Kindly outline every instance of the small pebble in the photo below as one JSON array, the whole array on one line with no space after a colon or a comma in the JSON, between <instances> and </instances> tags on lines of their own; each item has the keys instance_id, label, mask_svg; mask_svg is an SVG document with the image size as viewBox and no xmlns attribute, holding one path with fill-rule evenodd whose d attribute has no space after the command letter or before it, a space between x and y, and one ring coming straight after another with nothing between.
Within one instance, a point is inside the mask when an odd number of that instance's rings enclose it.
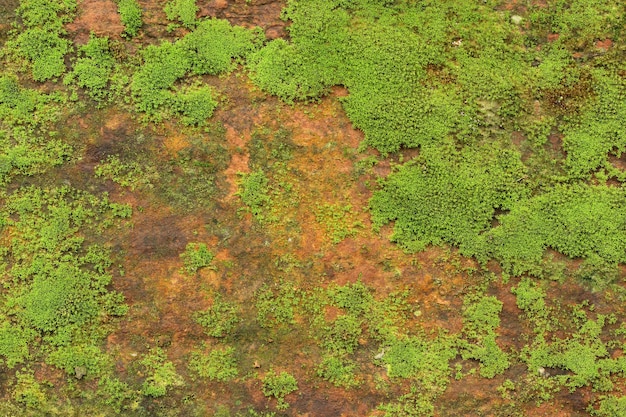
<instances>
[{"instance_id":1,"label":"small pebble","mask_svg":"<svg viewBox=\"0 0 626 417\"><path fill-rule=\"evenodd\" d=\"M383 357L385 353L385 349L383 347L382 351L374 356L374 359L378 360L383 358Z\"/></svg>"}]
</instances>

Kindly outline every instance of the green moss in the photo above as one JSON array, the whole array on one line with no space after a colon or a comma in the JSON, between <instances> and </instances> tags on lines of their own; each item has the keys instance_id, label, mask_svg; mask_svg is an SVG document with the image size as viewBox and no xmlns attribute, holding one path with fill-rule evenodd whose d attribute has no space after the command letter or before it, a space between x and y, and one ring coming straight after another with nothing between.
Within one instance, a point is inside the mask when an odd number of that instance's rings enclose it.
<instances>
[{"instance_id":1,"label":"green moss","mask_svg":"<svg viewBox=\"0 0 626 417\"><path fill-rule=\"evenodd\" d=\"M69 375L80 379L84 377L91 379L101 376L106 371L110 371L113 364L111 360L107 355L103 353L99 347L92 345L73 345L71 346L63 346L52 352L46 357L46 363L62 369Z\"/></svg>"},{"instance_id":2,"label":"green moss","mask_svg":"<svg viewBox=\"0 0 626 417\"><path fill-rule=\"evenodd\" d=\"M301 300L301 293L291 284L285 281L275 290L266 285L262 286L255 295L256 301L255 305L257 310L257 319L261 327L272 327L281 324L295 324L295 310Z\"/></svg>"},{"instance_id":3,"label":"green moss","mask_svg":"<svg viewBox=\"0 0 626 417\"><path fill-rule=\"evenodd\" d=\"M323 358L321 363L317 366L317 375L337 387L351 388L359 386L360 382L355 373L357 366L355 362L347 359L331 355L328 355Z\"/></svg>"},{"instance_id":4,"label":"green moss","mask_svg":"<svg viewBox=\"0 0 626 417\"><path fill-rule=\"evenodd\" d=\"M63 264L51 271L39 271L30 289L19 301L24 310L23 315L25 321L38 330L47 332L71 325L81 326L86 324L97 316L100 310L98 299L98 293L92 289L91 274L82 271L78 268L67 264ZM108 285L109 279L104 279L98 285Z\"/></svg>"},{"instance_id":5,"label":"green moss","mask_svg":"<svg viewBox=\"0 0 626 417\"><path fill-rule=\"evenodd\" d=\"M65 71L64 57L71 49L71 42L63 37L65 33L64 24L72 20L76 7L76 0L57 1L47 0L22 0L16 12L21 18L22 29L14 39L9 40L5 46L5 50L7 54L26 61L31 71L33 80L41 82L58 77Z\"/></svg>"},{"instance_id":6,"label":"green moss","mask_svg":"<svg viewBox=\"0 0 626 417\"><path fill-rule=\"evenodd\" d=\"M182 116L182 122L186 125L198 125L202 126L206 124L207 119L211 117L218 103L215 99L215 94L212 88L205 86L200 86L196 85L180 89L174 95L171 105L174 111Z\"/></svg>"},{"instance_id":7,"label":"green moss","mask_svg":"<svg viewBox=\"0 0 626 417\"><path fill-rule=\"evenodd\" d=\"M16 175L30 176L47 172L52 167L62 165L73 153L71 147L62 141L56 139L46 140L42 137L33 137L27 134L22 134L10 135L0 131L0 148L5 151L0 153L0 184L8 184Z\"/></svg>"},{"instance_id":8,"label":"green moss","mask_svg":"<svg viewBox=\"0 0 626 417\"><path fill-rule=\"evenodd\" d=\"M45 391L43 386L35 379L33 370L23 369L16 372L16 384L13 390L12 397L19 403L23 404L30 410L37 410L45 412L48 404L48 396Z\"/></svg>"},{"instance_id":9,"label":"green moss","mask_svg":"<svg viewBox=\"0 0 626 417\"><path fill-rule=\"evenodd\" d=\"M16 12L23 20L24 25L30 27L36 27L34 26L44 27L51 30L61 30L63 24L72 20L72 15L76 9L76 1L72 0L50 1L52 0L22 0Z\"/></svg>"},{"instance_id":10,"label":"green moss","mask_svg":"<svg viewBox=\"0 0 626 417\"><path fill-rule=\"evenodd\" d=\"M3 285L0 309L0 355L5 366L12 368L20 362L29 367L43 362L62 369L73 379L91 379L103 376L113 370L112 361L100 348L101 341L110 333L116 316L123 316L127 310L122 295L110 290L112 257L102 238L103 230L117 224L116 217L126 217L130 215L129 207L111 203L104 197L98 197L66 187L50 189L23 187L4 195L4 205L1 212L2 238L6 245L2 253ZM68 413L68 406L59 407L54 397L49 398L45 382L27 372L19 372L13 395L16 402L24 405L20 415L51 415Z\"/></svg>"},{"instance_id":11,"label":"green moss","mask_svg":"<svg viewBox=\"0 0 626 417\"><path fill-rule=\"evenodd\" d=\"M232 26L227 20L209 19L200 22L195 30L176 43L186 52L190 59L190 68L192 73L198 75L210 74L215 75L233 70L237 62L244 58L258 47L259 42L263 39L263 35L257 30L249 30L239 26Z\"/></svg>"},{"instance_id":12,"label":"green moss","mask_svg":"<svg viewBox=\"0 0 626 417\"><path fill-rule=\"evenodd\" d=\"M481 340L479 344L469 344L461 354L464 359L474 359L480 361L480 376L487 378L492 378L503 373L510 367L511 363L508 356L499 346L496 342L496 335L492 333L485 335Z\"/></svg>"},{"instance_id":13,"label":"green moss","mask_svg":"<svg viewBox=\"0 0 626 417\"><path fill-rule=\"evenodd\" d=\"M137 110L144 112L149 116L159 119L163 116L159 112L165 106L169 104L172 96L170 90L176 81L181 78L188 72L190 64L188 57L180 47L164 40L159 46L151 45L146 48L142 52L144 63L138 71L132 77L131 89Z\"/></svg>"},{"instance_id":14,"label":"green moss","mask_svg":"<svg viewBox=\"0 0 626 417\"><path fill-rule=\"evenodd\" d=\"M155 181L159 179L159 175L153 167L135 162L123 163L117 155L108 155L105 161L101 161L94 169L94 173L96 177L101 177L106 178L118 184L123 187L127 187L132 191L138 188L152 188Z\"/></svg>"},{"instance_id":15,"label":"green moss","mask_svg":"<svg viewBox=\"0 0 626 417\"><path fill-rule=\"evenodd\" d=\"M464 323L464 332L469 338L478 339L484 333L492 332L499 327L500 321L499 315L502 310L503 303L493 296L487 296L485 297L480 297L476 302L471 299L466 300L466 305L463 313Z\"/></svg>"},{"instance_id":16,"label":"green moss","mask_svg":"<svg viewBox=\"0 0 626 417\"><path fill-rule=\"evenodd\" d=\"M435 409L433 404L433 400L431 397L423 395L416 386L411 386L411 389L409 393L399 396L389 403L382 404L377 408L384 412L384 417L407 417L428 416L432 416Z\"/></svg>"},{"instance_id":17,"label":"green moss","mask_svg":"<svg viewBox=\"0 0 626 417\"><path fill-rule=\"evenodd\" d=\"M269 181L262 169L248 174L242 174L239 184L240 189L237 193L255 218L262 221L266 218L265 211L266 206L271 202L268 192L268 187Z\"/></svg>"},{"instance_id":18,"label":"green moss","mask_svg":"<svg viewBox=\"0 0 626 417\"><path fill-rule=\"evenodd\" d=\"M3 363L9 368L14 368L17 364L22 363L29 357L29 347L36 333L30 329L21 327L10 322L5 319L0 326L0 356L3 357Z\"/></svg>"},{"instance_id":19,"label":"green moss","mask_svg":"<svg viewBox=\"0 0 626 417\"><path fill-rule=\"evenodd\" d=\"M111 315L124 314L125 309L120 304L119 296L106 289L112 278L107 272L111 263L108 251L100 245L88 245L80 231L92 227L94 220L99 219L101 228L112 219L112 207L108 201L85 193L80 193L67 188L48 190L29 188L12 195L4 209L4 216L16 216L10 223L14 229L14 236L8 254L12 262L10 273L16 281L8 303L18 307L16 314L26 325L42 332L57 332L67 328L81 327Z\"/></svg>"},{"instance_id":20,"label":"green moss","mask_svg":"<svg viewBox=\"0 0 626 417\"><path fill-rule=\"evenodd\" d=\"M599 186L574 185L553 187L550 191L528 200L523 201L513 207L510 213L500 218L501 224L487 233L485 237L492 247L491 254L502 262L503 266L517 275L527 271L539 273L538 268L546 248L550 247L571 257L596 258L607 264L614 264L626 260L624 249L626 235L623 231L626 220L626 211L622 189Z\"/></svg>"},{"instance_id":21,"label":"green moss","mask_svg":"<svg viewBox=\"0 0 626 417\"><path fill-rule=\"evenodd\" d=\"M600 406L596 409L593 408L589 409L592 415L602 417L616 417L621 416L626 414L626 397L618 397L614 395L610 395L605 397L599 402Z\"/></svg>"},{"instance_id":22,"label":"green moss","mask_svg":"<svg viewBox=\"0 0 626 417\"><path fill-rule=\"evenodd\" d=\"M0 114L2 117L2 125L6 127L12 127L23 126L28 130L24 131L19 131L19 136L15 134L17 130L13 130L15 140L23 144L30 143L37 143L39 139L31 133L37 127L41 128L52 122L56 122L59 117L59 103L63 103L63 97L57 94L44 94L36 90L23 88L19 85L16 78L11 76L2 76L0 79ZM49 138L49 142L56 142L55 147L68 146L66 143L61 144L58 140ZM5 136L10 134L5 131L0 131L0 135Z\"/></svg>"},{"instance_id":23,"label":"green moss","mask_svg":"<svg viewBox=\"0 0 626 417\"><path fill-rule=\"evenodd\" d=\"M340 354L353 353L358 345L362 330L363 321L361 319L349 314L338 316L330 325L323 328L322 341L322 347L330 351Z\"/></svg>"},{"instance_id":24,"label":"green moss","mask_svg":"<svg viewBox=\"0 0 626 417\"><path fill-rule=\"evenodd\" d=\"M518 180L524 176L524 168L517 153L492 146L476 149L465 148L459 152L450 147L424 148L418 158L400 167L381 182L381 190L375 192L370 202L373 223L377 229L391 221L395 222L391 239L409 251L420 251L430 244L437 245L450 244L460 246L463 253L475 255L481 252L480 234L490 228L496 209L509 209L513 203L526 193L525 187Z\"/></svg>"},{"instance_id":25,"label":"green moss","mask_svg":"<svg viewBox=\"0 0 626 417\"><path fill-rule=\"evenodd\" d=\"M147 396L156 397L161 397L165 395L169 389L184 386L184 379L177 373L172 362L167 360L165 353L159 348L155 348L148 354L144 356L140 362L145 368L148 375L142 386L142 393Z\"/></svg>"},{"instance_id":26,"label":"green moss","mask_svg":"<svg viewBox=\"0 0 626 417\"><path fill-rule=\"evenodd\" d=\"M594 98L590 99L580 117L572 119L565 129L565 136L563 140L563 147L567 154L566 164L571 176L575 178L584 178L597 168L605 166L610 169L608 154L615 154L618 158L626 149L626 130L621 122L626 115L626 104L624 104L624 98L626 94L626 85L621 77L602 71L594 71ZM621 182L624 174L617 170L612 170Z\"/></svg>"},{"instance_id":27,"label":"green moss","mask_svg":"<svg viewBox=\"0 0 626 417\"><path fill-rule=\"evenodd\" d=\"M275 412L265 411L260 412L255 410L252 408L248 408L246 412L241 413L237 413L236 417L275 417L276 413Z\"/></svg>"},{"instance_id":28,"label":"green moss","mask_svg":"<svg viewBox=\"0 0 626 417\"><path fill-rule=\"evenodd\" d=\"M17 54L29 61L32 66L32 78L36 81L44 81L58 77L64 73L66 69L64 61L64 57L70 50L70 42L60 37L59 34L38 28L24 30L15 40L17 50Z\"/></svg>"},{"instance_id":29,"label":"green moss","mask_svg":"<svg viewBox=\"0 0 626 417\"><path fill-rule=\"evenodd\" d=\"M511 289L511 292L516 295L516 305L522 310L531 318L536 321L547 319L548 311L549 311L546 307L546 292L539 284L528 278L523 278L520 282L518 286Z\"/></svg>"},{"instance_id":30,"label":"green moss","mask_svg":"<svg viewBox=\"0 0 626 417\"><path fill-rule=\"evenodd\" d=\"M275 373L272 369L262 379L263 384L262 389L265 396L269 397L271 396L277 399L277 409L282 410L287 409L289 405L284 398L286 395L298 390L298 386L297 381L294 376L284 371L279 374Z\"/></svg>"},{"instance_id":31,"label":"green moss","mask_svg":"<svg viewBox=\"0 0 626 417\"><path fill-rule=\"evenodd\" d=\"M195 315L195 321L204 327L205 331L209 336L216 337L224 337L233 331L236 325L240 322L239 313L239 308L236 304L222 300L221 296L217 295L214 299L211 307L205 311L199 312Z\"/></svg>"},{"instance_id":32,"label":"green moss","mask_svg":"<svg viewBox=\"0 0 626 417\"><path fill-rule=\"evenodd\" d=\"M491 378L504 372L510 365L508 355L496 344L496 331L500 325L500 315L503 303L493 296L482 296L475 300L473 295L465 299L465 308L463 314L463 334L465 338L459 341L461 357L465 359L472 359L480 361L480 376L487 378Z\"/></svg>"},{"instance_id":33,"label":"green moss","mask_svg":"<svg viewBox=\"0 0 626 417\"><path fill-rule=\"evenodd\" d=\"M411 307L407 301L408 291L404 290L402 291L393 292L381 300L377 300L369 305L364 312L365 319L368 324L368 329L370 337L379 342L384 343L395 340L400 335L405 333L405 328L406 316Z\"/></svg>"},{"instance_id":34,"label":"green moss","mask_svg":"<svg viewBox=\"0 0 626 417\"><path fill-rule=\"evenodd\" d=\"M230 381L238 375L236 360L234 355L235 351L232 347L212 349L206 354L200 351L193 351L188 365L190 369L201 377L222 382Z\"/></svg>"},{"instance_id":35,"label":"green moss","mask_svg":"<svg viewBox=\"0 0 626 417\"><path fill-rule=\"evenodd\" d=\"M259 36L257 32L239 27L232 27L227 20L203 20L194 31L174 43L165 41L158 45L150 45L142 51L143 64L132 76L131 91L136 110L146 113L148 119L158 121L172 114L181 114L183 123L190 125L204 125L207 119L212 115L217 103L213 89L199 83L174 88L175 83L189 75L220 74L234 69L235 63L256 48L256 43Z\"/></svg>"},{"instance_id":36,"label":"green moss","mask_svg":"<svg viewBox=\"0 0 626 417\"><path fill-rule=\"evenodd\" d=\"M120 15L121 21L125 28L124 36L133 37L137 35L139 30L143 26L142 17L142 10L137 0L118 0L118 12Z\"/></svg>"},{"instance_id":37,"label":"green moss","mask_svg":"<svg viewBox=\"0 0 626 417\"><path fill-rule=\"evenodd\" d=\"M284 16L293 22L289 27L291 43L281 39L270 42L249 60L253 80L263 89L287 101L315 99L327 93L332 85L345 85L351 94L343 100L345 110L355 126L365 131L366 143L385 153L398 151L401 147L412 147L436 143L451 134L475 135L478 127L474 103L468 103L467 96L485 100L497 100L501 115L513 116L520 108L520 90L524 85L523 72L509 69L527 66L516 48L521 42L521 38L514 28L504 23L501 17L472 2L429 2L419 7L409 4L359 2L349 3L316 1L294 2L284 10ZM459 37L468 43L455 50L448 46ZM458 77L459 86L450 85L449 78ZM447 58L455 62L451 65L446 62Z\"/></svg>"},{"instance_id":38,"label":"green moss","mask_svg":"<svg viewBox=\"0 0 626 417\"><path fill-rule=\"evenodd\" d=\"M180 21L185 28L193 28L196 24L196 15L199 9L196 5L196 0L173 0L166 3L164 10L168 19L169 20L176 21Z\"/></svg>"},{"instance_id":39,"label":"green moss","mask_svg":"<svg viewBox=\"0 0 626 417\"><path fill-rule=\"evenodd\" d=\"M75 83L78 87L86 89L88 94L96 101L103 101L110 97L110 92L107 90L116 64L110 50L108 38L100 38L91 33L89 42L80 48L81 57L77 59L70 73L64 79L64 84L70 84Z\"/></svg>"},{"instance_id":40,"label":"green moss","mask_svg":"<svg viewBox=\"0 0 626 417\"><path fill-rule=\"evenodd\" d=\"M457 350L454 346L453 339L444 335L440 335L433 339L429 339L424 335L415 335L417 336L404 337L393 340L384 354L382 361L386 367L388 376L392 378L411 378L417 380L428 391L443 391L451 374L449 363L457 354Z\"/></svg>"},{"instance_id":41,"label":"green moss","mask_svg":"<svg viewBox=\"0 0 626 417\"><path fill-rule=\"evenodd\" d=\"M314 61L301 56L293 45L288 44L284 39L277 39L270 42L265 48L250 56L248 63L254 71L251 77L255 83L268 92L288 102L292 102L296 99L301 100L309 100L317 98L325 92L328 86L324 79L328 71Z\"/></svg>"},{"instance_id":42,"label":"green moss","mask_svg":"<svg viewBox=\"0 0 626 417\"><path fill-rule=\"evenodd\" d=\"M103 398L103 403L112 410L112 413L119 414L123 411L130 411L136 409L140 394L138 391L134 390L126 383L116 378L109 376L103 376L98 381L98 395Z\"/></svg>"},{"instance_id":43,"label":"green moss","mask_svg":"<svg viewBox=\"0 0 626 417\"><path fill-rule=\"evenodd\" d=\"M623 5L606 0L574 0L566 2L560 1L549 2L545 8L536 6L531 8L530 19L533 25L533 29L544 36L550 33L560 33L561 41L572 47L582 48L590 46L595 40L600 39L612 38L619 29L620 21L619 16L624 14Z\"/></svg>"},{"instance_id":44,"label":"green moss","mask_svg":"<svg viewBox=\"0 0 626 417\"><path fill-rule=\"evenodd\" d=\"M327 291L332 304L343 309L348 313L357 316L368 313L371 309L374 302L374 297L373 297L370 289L360 281L358 281L352 284L349 283L343 286L331 286Z\"/></svg>"},{"instance_id":45,"label":"green moss","mask_svg":"<svg viewBox=\"0 0 626 417\"><path fill-rule=\"evenodd\" d=\"M362 223L355 219L355 214L351 205L331 204L325 203L323 204L317 204L315 211L316 220L325 228L327 235L332 243L336 244L349 237L356 236L358 228L363 226Z\"/></svg>"},{"instance_id":46,"label":"green moss","mask_svg":"<svg viewBox=\"0 0 626 417\"><path fill-rule=\"evenodd\" d=\"M19 84L17 78L13 76L0 76L0 150L0 184L5 185L18 175L29 176L46 172L52 167L60 165L73 154L73 150L64 140L43 135L39 132L49 129L51 124L58 120L61 100L58 94L43 94L36 90L23 88Z\"/></svg>"},{"instance_id":47,"label":"green moss","mask_svg":"<svg viewBox=\"0 0 626 417\"><path fill-rule=\"evenodd\" d=\"M526 317L535 328L535 338L521 350L520 358L527 364L530 373L551 379L551 385L558 387L566 387L572 392L581 387L590 386L596 391L608 392L614 389L616 381L620 380L626 369L626 363L623 357L609 358L612 341L607 343L606 326L615 323L615 317L599 314L592 318L594 314L589 311L594 309L587 301L567 309L567 314L554 308L546 307L542 314L533 314L533 304L525 310L529 313ZM551 317L559 315L559 319L554 324L546 322L546 317ZM552 371L545 371L551 368L567 372L557 372L554 376ZM560 333L551 333L556 326L560 329ZM521 293L524 288L518 288L516 292Z\"/></svg>"},{"instance_id":48,"label":"green moss","mask_svg":"<svg viewBox=\"0 0 626 417\"><path fill-rule=\"evenodd\" d=\"M214 254L208 249L206 244L202 243L188 243L184 252L179 256L183 259L185 271L189 274L194 274L201 268L209 266L213 260Z\"/></svg>"}]
</instances>

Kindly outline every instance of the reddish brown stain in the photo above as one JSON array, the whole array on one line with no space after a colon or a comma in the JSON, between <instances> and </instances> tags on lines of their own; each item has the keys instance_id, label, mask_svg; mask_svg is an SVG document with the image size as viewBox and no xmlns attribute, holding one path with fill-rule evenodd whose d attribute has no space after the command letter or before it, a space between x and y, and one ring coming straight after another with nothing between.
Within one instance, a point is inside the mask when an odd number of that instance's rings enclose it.
<instances>
[{"instance_id":1,"label":"reddish brown stain","mask_svg":"<svg viewBox=\"0 0 626 417\"><path fill-rule=\"evenodd\" d=\"M106 36L112 39L119 39L124 29L124 27L117 12L117 4L111 0L83 0L78 2L77 18L71 23L67 25L67 30L74 38L77 43L82 44L86 43L89 38L89 34L92 32L99 36Z\"/></svg>"},{"instance_id":2,"label":"reddish brown stain","mask_svg":"<svg viewBox=\"0 0 626 417\"><path fill-rule=\"evenodd\" d=\"M595 45L596 47L597 48L605 52L609 50L612 46L613 45L613 41L610 39L606 39L604 40L598 40Z\"/></svg>"}]
</instances>

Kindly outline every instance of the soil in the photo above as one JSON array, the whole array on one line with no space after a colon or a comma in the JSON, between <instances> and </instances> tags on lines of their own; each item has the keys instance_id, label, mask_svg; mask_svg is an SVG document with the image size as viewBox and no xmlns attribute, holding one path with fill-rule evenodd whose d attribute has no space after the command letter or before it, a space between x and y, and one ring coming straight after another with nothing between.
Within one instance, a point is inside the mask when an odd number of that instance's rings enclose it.
<instances>
[{"instance_id":1,"label":"soil","mask_svg":"<svg viewBox=\"0 0 626 417\"><path fill-rule=\"evenodd\" d=\"M78 5L77 16L74 21L66 26L69 33L76 43L80 45L86 44L89 38L91 32L101 37L105 36L111 39L120 39L120 35L124 31L124 27L117 12L117 4L112 0L79 0Z\"/></svg>"}]
</instances>

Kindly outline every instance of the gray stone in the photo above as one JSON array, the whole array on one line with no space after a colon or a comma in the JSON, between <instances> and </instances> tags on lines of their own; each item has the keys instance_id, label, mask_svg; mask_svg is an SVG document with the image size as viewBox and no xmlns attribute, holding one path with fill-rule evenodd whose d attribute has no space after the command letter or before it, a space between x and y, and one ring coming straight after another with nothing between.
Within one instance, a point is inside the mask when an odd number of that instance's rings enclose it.
<instances>
[{"instance_id":1,"label":"gray stone","mask_svg":"<svg viewBox=\"0 0 626 417\"><path fill-rule=\"evenodd\" d=\"M522 23L523 19L523 17L518 15L514 15L512 16L511 17L511 22L514 24L519 25Z\"/></svg>"}]
</instances>

